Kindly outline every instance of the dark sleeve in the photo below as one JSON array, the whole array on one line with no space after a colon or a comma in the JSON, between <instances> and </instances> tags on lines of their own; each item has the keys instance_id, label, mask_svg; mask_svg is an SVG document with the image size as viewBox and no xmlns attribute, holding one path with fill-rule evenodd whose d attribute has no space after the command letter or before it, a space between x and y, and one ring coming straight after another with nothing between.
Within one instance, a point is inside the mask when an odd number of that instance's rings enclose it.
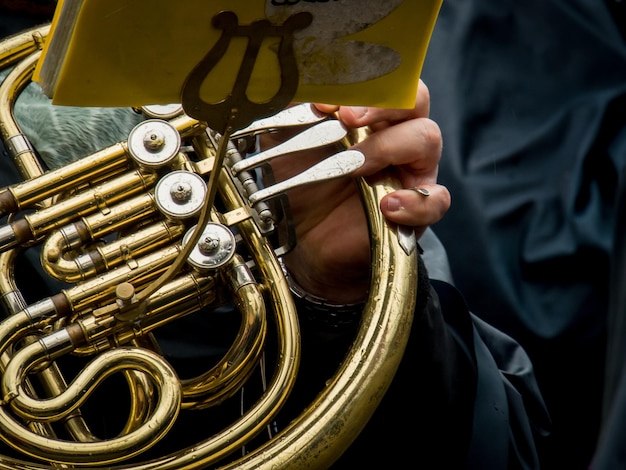
<instances>
[{"instance_id":1,"label":"dark sleeve","mask_svg":"<svg viewBox=\"0 0 626 470\"><path fill-rule=\"evenodd\" d=\"M535 382L530 362L517 343L472 316L459 292L447 282L428 280L425 268L420 265L420 298L405 355L391 386L366 428L334 468L348 468L366 463L373 468L386 468L406 461L407 457L416 464L437 462L438 468L538 468L533 433L546 424L545 408ZM530 412L540 425L531 425Z\"/></svg>"},{"instance_id":2,"label":"dark sleeve","mask_svg":"<svg viewBox=\"0 0 626 470\"><path fill-rule=\"evenodd\" d=\"M539 467L536 445L538 440L547 435L550 420L535 378L533 367L526 353L515 340L471 314L458 290L445 282L432 280L431 283L439 301L439 307L435 306L430 315L436 316L438 308L444 323L443 327L454 340L448 346L448 357L457 356L457 360L452 362L448 374L463 374L472 378L459 384L467 389L451 390L448 394L453 403L464 403L458 393L468 394L470 386L474 385L470 436L468 440L466 467L471 468L514 468L535 469ZM445 382L442 391L446 395ZM471 367L465 370L468 361ZM450 386L456 385L448 379ZM467 363L458 357L466 358Z\"/></svg>"},{"instance_id":3,"label":"dark sleeve","mask_svg":"<svg viewBox=\"0 0 626 470\"><path fill-rule=\"evenodd\" d=\"M626 292L624 288L626 281L626 216L626 170L622 170L618 193L617 214L616 223L614 229L614 243L611 268L609 306L607 325L608 332L602 417L602 424L596 450L590 467L594 470L609 470L617 468L626 468L626 446L624 446L624 437L626 433L626 363L624 359L626 355ZM622 145L626 152L626 133L623 133Z\"/></svg>"},{"instance_id":4,"label":"dark sleeve","mask_svg":"<svg viewBox=\"0 0 626 470\"><path fill-rule=\"evenodd\" d=\"M525 351L515 340L476 317L472 315L474 331L474 346L477 360L478 378L472 437L468 459L470 468L511 468L536 469L540 467L537 452L537 442L548 436L550 425L550 418L538 387L531 362Z\"/></svg>"}]
</instances>

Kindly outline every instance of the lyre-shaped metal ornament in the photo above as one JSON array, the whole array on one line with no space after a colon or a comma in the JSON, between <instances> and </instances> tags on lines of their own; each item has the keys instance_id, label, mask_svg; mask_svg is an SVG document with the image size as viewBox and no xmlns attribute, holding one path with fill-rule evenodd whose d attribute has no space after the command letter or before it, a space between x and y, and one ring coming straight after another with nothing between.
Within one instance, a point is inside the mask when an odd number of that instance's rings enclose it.
<instances>
[{"instance_id":1,"label":"lyre-shaped metal ornament","mask_svg":"<svg viewBox=\"0 0 626 470\"><path fill-rule=\"evenodd\" d=\"M184 83L182 91L182 105L188 115L205 122L213 129L226 133L227 127L236 130L246 126L256 119L268 116L286 107L292 100L296 93L299 81L299 72L293 48L294 33L309 26L312 21L312 15L306 11L292 15L281 25L272 24L269 20L258 20L249 25L239 25L237 15L230 11L224 11L217 14L212 21L214 27L223 30L219 40L191 72ZM249 38L246 50L232 90L228 97L217 103L207 103L200 96L201 85L208 75L224 56L232 39L239 36ZM269 37L280 37L280 43L277 53L278 62L280 66L280 86L273 98L265 102L257 103L248 99L247 90L262 42Z\"/></svg>"}]
</instances>

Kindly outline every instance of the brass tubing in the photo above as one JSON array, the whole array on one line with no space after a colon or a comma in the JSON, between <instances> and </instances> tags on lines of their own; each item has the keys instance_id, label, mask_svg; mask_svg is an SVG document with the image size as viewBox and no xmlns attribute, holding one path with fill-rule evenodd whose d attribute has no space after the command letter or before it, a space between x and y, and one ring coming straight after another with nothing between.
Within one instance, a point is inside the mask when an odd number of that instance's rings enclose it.
<instances>
[{"instance_id":1,"label":"brass tubing","mask_svg":"<svg viewBox=\"0 0 626 470\"><path fill-rule=\"evenodd\" d=\"M87 278L91 274L84 272L86 263L80 263L76 258L88 256L81 254L87 246L102 237L113 234L118 230L130 226L144 218L148 221L154 212L155 208L153 196L150 192L136 196L127 201L124 200L112 206L106 214L98 213L84 217L72 224L64 226L57 230L50 233L43 242L41 252L41 260L42 266L47 273L57 279L73 282Z\"/></svg>"},{"instance_id":2,"label":"brass tubing","mask_svg":"<svg viewBox=\"0 0 626 470\"><path fill-rule=\"evenodd\" d=\"M22 178L29 179L40 175L44 172L39 160L27 139L16 122L13 115L13 106L20 92L29 82L41 52L36 52L15 66L6 78L0 87L0 134L5 144L7 151L12 158Z\"/></svg>"},{"instance_id":3,"label":"brass tubing","mask_svg":"<svg viewBox=\"0 0 626 470\"><path fill-rule=\"evenodd\" d=\"M227 353L210 371L195 378L180 381L183 393L182 408L203 408L217 404L234 394L249 377L259 358L264 342L266 324L263 298L255 285L251 282L237 287L236 292L237 303L242 304L242 324L237 338ZM212 302L215 295L208 296L212 291L206 283L209 279L188 275L167 284L148 299L146 315L136 324L106 326L107 322L100 319L79 320L86 335L89 344L97 342L99 337L109 337L112 331L121 328L120 332L115 333L117 345L127 344L138 336L140 338L164 323L173 321L185 314L196 311Z\"/></svg>"},{"instance_id":4,"label":"brass tubing","mask_svg":"<svg viewBox=\"0 0 626 470\"><path fill-rule=\"evenodd\" d=\"M180 245L174 244L126 264L97 277L63 290L64 295L70 305L73 312L89 311L93 309L93 305L104 305L112 301L115 297L115 290L118 285L124 282L133 283L136 287L144 285L160 275L177 257L180 251Z\"/></svg>"},{"instance_id":5,"label":"brass tubing","mask_svg":"<svg viewBox=\"0 0 626 470\"><path fill-rule=\"evenodd\" d=\"M129 392L130 404L127 422L119 435L124 435L131 431L137 429L154 410L158 391L154 383L145 373L135 370L126 370L122 372L125 378L129 388ZM155 352L157 349L151 336L144 336L131 342L131 346L138 348L143 348Z\"/></svg>"},{"instance_id":6,"label":"brass tubing","mask_svg":"<svg viewBox=\"0 0 626 470\"><path fill-rule=\"evenodd\" d=\"M379 211L378 200L393 189L391 181L384 181L371 187L361 180L361 191L365 196L365 204L371 231L380 234L379 238L371 237L372 249L372 273L370 292L364 311L360 329L352 347L341 366L324 390L309 407L310 412L301 415L270 441L241 459L221 468L239 470L254 469L328 468L344 452L368 421L392 380L404 352L413 319L417 287L417 255L415 250L407 257L398 243L396 231L390 228Z\"/></svg>"},{"instance_id":7,"label":"brass tubing","mask_svg":"<svg viewBox=\"0 0 626 470\"><path fill-rule=\"evenodd\" d=\"M31 305L0 322L0 356L8 351L13 340L24 332L34 327L42 328L57 317L57 311L53 302L49 299L48 298Z\"/></svg>"},{"instance_id":8,"label":"brass tubing","mask_svg":"<svg viewBox=\"0 0 626 470\"><path fill-rule=\"evenodd\" d=\"M247 285L239 292L239 296L247 296L245 305L241 305L241 327L230 348L217 364L208 371L191 379L181 379L181 384L183 388L183 408L202 409L219 404L227 398L233 396L248 379L257 365L264 345L266 332L265 309L262 298L256 286ZM258 299L257 303L251 302L254 298Z\"/></svg>"},{"instance_id":9,"label":"brass tubing","mask_svg":"<svg viewBox=\"0 0 626 470\"><path fill-rule=\"evenodd\" d=\"M34 52L42 48L45 36L49 33L50 25L44 25L20 33L12 36L4 40L0 43L0 70L10 66L20 61Z\"/></svg>"},{"instance_id":10,"label":"brass tubing","mask_svg":"<svg viewBox=\"0 0 626 470\"><path fill-rule=\"evenodd\" d=\"M131 227L149 220L157 213L153 192L146 193L141 193L134 197L126 198L109 207L109 210L105 213L96 213L82 218L81 223L84 231L88 234L88 238L83 239L82 241L93 241L119 231L127 230ZM71 247L79 249L80 245Z\"/></svg>"},{"instance_id":11,"label":"brass tubing","mask_svg":"<svg viewBox=\"0 0 626 470\"><path fill-rule=\"evenodd\" d=\"M274 375L268 384L266 391L250 409L226 429L187 449L148 462L112 467L117 470L157 470L203 469L215 464L241 447L264 430L274 418L285 402L295 382L300 358L299 332L297 314L287 283L270 244L262 235L252 220L245 220L239 227L248 243L252 257L258 260L262 278L273 280L262 286L268 301L273 305L278 337L278 361ZM226 170L222 170L220 190L227 186L227 206L241 204L241 197L227 175Z\"/></svg>"},{"instance_id":12,"label":"brass tubing","mask_svg":"<svg viewBox=\"0 0 626 470\"><path fill-rule=\"evenodd\" d=\"M84 216L99 210L105 213L109 211L111 206L127 197L138 194L149 189L156 181L158 175L137 171L132 171L126 174L121 175L107 182L77 194L70 198L59 202L52 206L24 216L28 224L34 241L53 229L59 228L80 216Z\"/></svg>"},{"instance_id":13,"label":"brass tubing","mask_svg":"<svg viewBox=\"0 0 626 470\"><path fill-rule=\"evenodd\" d=\"M77 218L98 211L106 214L111 210L109 206L113 205L127 197L150 189L156 180L158 175L151 173L145 173L135 170L77 194L70 198L26 215L22 219L18 219L4 226L0 226L0 253L17 246L29 244L53 230L59 228Z\"/></svg>"},{"instance_id":14,"label":"brass tubing","mask_svg":"<svg viewBox=\"0 0 626 470\"><path fill-rule=\"evenodd\" d=\"M0 437L5 443L15 449L48 462L57 462L69 464L78 463L92 466L110 464L130 458L155 444L169 431L179 412L181 395L180 386L175 373L160 356L148 350L136 348L118 348L104 352L84 368L61 396L43 401L35 400L20 393L20 383L28 369L26 364L52 358L55 354L50 354L50 345L38 342L19 352L16 359L11 361L1 381L5 400L9 400L13 408L18 408L20 412L35 418L41 413L46 414L54 410L65 410L79 405L98 384L111 374L129 369L142 371L149 375L159 389L158 400L153 413L146 422L128 434L104 441L90 442L73 442L54 440L35 434L9 415L5 406L0 407L0 426L3 430ZM70 347L67 341L59 340L59 345L52 345L60 350ZM49 344L57 341L57 337L48 340Z\"/></svg>"},{"instance_id":15,"label":"brass tubing","mask_svg":"<svg viewBox=\"0 0 626 470\"><path fill-rule=\"evenodd\" d=\"M130 168L125 145L121 143L116 143L91 155L85 157L63 167L43 173L38 177L34 177L21 183L10 186L0 193L0 197L11 198L15 208L12 212L31 207L40 202L74 188L81 184L91 181L97 176L104 175L114 175Z\"/></svg>"},{"instance_id":16,"label":"brass tubing","mask_svg":"<svg viewBox=\"0 0 626 470\"><path fill-rule=\"evenodd\" d=\"M67 388L67 384L63 375L56 362L52 362L47 368L37 373L37 382L44 390L47 396L56 396L62 393ZM78 441L87 442L92 441L97 439L88 427L83 418L78 408L67 415L63 421L64 426L72 437ZM46 431L51 435L55 435L51 427ZM44 432L38 432L42 435L46 435ZM48 424L46 423L37 423L40 424ZM24 383L28 383L26 379Z\"/></svg>"},{"instance_id":17,"label":"brass tubing","mask_svg":"<svg viewBox=\"0 0 626 470\"><path fill-rule=\"evenodd\" d=\"M208 371L194 378L182 380L183 394L183 408L205 408L213 405L232 395L249 376L256 365L264 344L266 329L265 307L263 298L256 284L252 281L235 287L231 293L239 307L242 318L240 329L232 345L219 362ZM120 326L120 331L115 333L115 344L126 344L138 335L145 335L166 323L171 322L183 315L197 311L213 302L215 298L214 292L207 283L211 279L196 276L190 273L168 283L148 298L145 315L136 325ZM97 342L100 337L106 338L111 335L111 329L97 329L106 323L101 318L87 321L80 320L89 338L89 342ZM246 265L241 261L237 261L235 269ZM89 348L78 348L83 355Z\"/></svg>"},{"instance_id":18,"label":"brass tubing","mask_svg":"<svg viewBox=\"0 0 626 470\"><path fill-rule=\"evenodd\" d=\"M13 267L17 253L16 249L0 254L0 293L2 293L2 302L8 315L14 316L26 308L26 302L15 283L13 272ZM51 363L46 369L38 373L38 382L50 396L54 396L66 388L65 380L56 363ZM77 440L85 441L94 440L93 436L78 412L67 417L65 425L69 433ZM45 423L33 423L29 426L38 433L42 435L55 436L51 427ZM4 370L10 355L4 353L0 361L0 370ZM33 389L29 381L25 381L25 385L29 391ZM49 315L54 315L52 309ZM28 323L33 323L31 318Z\"/></svg>"},{"instance_id":19,"label":"brass tubing","mask_svg":"<svg viewBox=\"0 0 626 470\"><path fill-rule=\"evenodd\" d=\"M46 240L41 251L42 268L52 277L70 283L82 281L137 258L145 255L181 238L186 227L178 223L163 221L158 221L130 234L100 246L93 246L89 251L72 253L71 251L83 246L68 246L67 239L63 230L53 232Z\"/></svg>"},{"instance_id":20,"label":"brass tubing","mask_svg":"<svg viewBox=\"0 0 626 470\"><path fill-rule=\"evenodd\" d=\"M86 316L77 320L81 323L81 328L89 339L89 344L79 346L73 352L78 355L90 355L110 348L117 345L124 345L144 339L153 331L166 324L175 321L185 315L197 311L206 306L214 303L216 299L215 280L213 276L199 276L192 272L178 277L166 284L148 298L145 314L135 322L116 322L114 316L119 313L119 309L112 308L108 314L110 318L108 320L99 314Z\"/></svg>"},{"instance_id":21,"label":"brass tubing","mask_svg":"<svg viewBox=\"0 0 626 470\"><path fill-rule=\"evenodd\" d=\"M0 254L0 286L1 302L5 312L9 315L19 312L26 307L26 303L15 281L14 271L15 261L18 255L18 250L11 250Z\"/></svg>"},{"instance_id":22,"label":"brass tubing","mask_svg":"<svg viewBox=\"0 0 626 470\"><path fill-rule=\"evenodd\" d=\"M205 122L201 122L184 114L167 121L172 126L181 134L181 138L185 138L200 134L205 131L207 127Z\"/></svg>"},{"instance_id":23,"label":"brass tubing","mask_svg":"<svg viewBox=\"0 0 626 470\"><path fill-rule=\"evenodd\" d=\"M60 168L39 174L32 170L28 172L28 180L18 184L10 186L0 193L0 203L5 197L9 202L0 205L0 216L12 212L33 206L42 201L105 175L115 175L130 168L130 164L126 140L112 145ZM203 126L197 121L186 116L182 116L170 122L183 136L192 135L203 130ZM10 136L22 135L11 114L7 112L6 108L0 107L0 130L7 122L12 123ZM13 209L11 210L3 209L3 205Z\"/></svg>"},{"instance_id":24,"label":"brass tubing","mask_svg":"<svg viewBox=\"0 0 626 470\"><path fill-rule=\"evenodd\" d=\"M114 268L130 260L147 254L152 251L167 246L167 244L179 241L186 229L185 225L164 221L160 221L145 228L114 241L96 249L99 258L105 268L110 269Z\"/></svg>"},{"instance_id":25,"label":"brass tubing","mask_svg":"<svg viewBox=\"0 0 626 470\"><path fill-rule=\"evenodd\" d=\"M94 273L85 271L87 265L92 263L82 263L76 259L80 257L89 257L89 255L81 254L87 245L101 238L116 233L119 229L129 228L143 219L147 222L151 219L155 211L154 199L151 193L143 193L128 200L124 200L114 205L105 213L98 213L90 215L50 233L43 242L41 252L41 263L45 271L54 278L70 282L85 279ZM150 238L145 245L149 245Z\"/></svg>"},{"instance_id":26,"label":"brass tubing","mask_svg":"<svg viewBox=\"0 0 626 470\"><path fill-rule=\"evenodd\" d=\"M237 255L224 276L232 276L228 283L233 288L231 293L241 314L241 325L237 335L229 349L217 364L205 373L192 379L181 380L184 394L183 407L204 408L212 406L233 395L237 390L250 376L259 359L264 346L267 326L264 300L258 286L250 273L245 274L245 263Z\"/></svg>"},{"instance_id":27,"label":"brass tubing","mask_svg":"<svg viewBox=\"0 0 626 470\"><path fill-rule=\"evenodd\" d=\"M226 430L195 445L194 447L151 462L125 466L124 470L158 470L202 469L218 462L264 430L282 407L295 383L300 357L299 331L297 315L289 289L279 264L270 245L253 222L248 219L239 224L242 235L245 239L254 259L259 260L259 268L264 279L272 279L264 287L268 302L273 305L277 331L278 345L278 359L274 375L269 382L266 391L252 407ZM220 191L228 207L241 207L242 203L241 196L226 171L222 170L220 181ZM257 460L258 468L263 468L263 462Z\"/></svg>"}]
</instances>

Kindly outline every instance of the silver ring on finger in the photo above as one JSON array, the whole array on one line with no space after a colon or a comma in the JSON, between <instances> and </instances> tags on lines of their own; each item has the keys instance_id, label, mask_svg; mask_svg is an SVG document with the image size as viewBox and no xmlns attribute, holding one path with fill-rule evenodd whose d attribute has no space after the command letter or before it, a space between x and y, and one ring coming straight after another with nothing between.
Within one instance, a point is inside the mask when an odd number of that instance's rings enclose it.
<instances>
[{"instance_id":1,"label":"silver ring on finger","mask_svg":"<svg viewBox=\"0 0 626 470\"><path fill-rule=\"evenodd\" d=\"M430 192L426 189L425 188L411 187L410 190L412 190L425 197L428 197L430 194Z\"/></svg>"}]
</instances>

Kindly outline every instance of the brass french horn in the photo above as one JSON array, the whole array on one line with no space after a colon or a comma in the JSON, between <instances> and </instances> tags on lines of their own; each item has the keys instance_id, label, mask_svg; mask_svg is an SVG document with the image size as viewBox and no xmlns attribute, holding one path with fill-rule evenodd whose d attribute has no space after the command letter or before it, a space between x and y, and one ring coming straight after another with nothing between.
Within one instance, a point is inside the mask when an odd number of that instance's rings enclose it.
<instances>
[{"instance_id":1,"label":"brass french horn","mask_svg":"<svg viewBox=\"0 0 626 470\"><path fill-rule=\"evenodd\" d=\"M0 88L0 129L4 145L23 180L0 190L0 209L5 222L0 228L0 288L4 315L0 327L0 368L1 372L0 437L7 449L0 458L0 469L87 468L154 469L238 468L328 468L345 451L367 422L392 379L405 347L412 318L417 281L415 250L406 249L402 233L383 219L378 208L380 198L394 188L391 181L371 185L358 181L371 231L372 264L370 292L355 340L340 365L302 413L266 437L296 383L301 352L299 318L279 259L291 246L277 234L277 222L289 209L279 203L290 184L259 187L254 171L265 164L245 155L252 136L307 117L311 126L339 126L338 121L314 113L310 105L297 105L224 136L181 111L172 117L142 109L144 118L125 139L53 170L44 165L14 116L14 104L28 84L49 27L40 27L0 42L0 68L9 71ZM233 303L241 318L240 326L220 359L192 377L183 377L162 352L158 331L186 318ZM27 299L15 277L23 251L39 249L43 273L63 285L59 291L41 299ZM177 429L177 420L191 412L208 413L238 398L263 371L268 371L262 388L228 424L215 423L204 413L192 430ZM128 395L127 416L118 434L102 439L92 427L86 407L105 413L93 400L119 401ZM153 453L171 432L192 432L205 428L209 434L186 446L155 457ZM97 390L115 378L126 391L102 394ZM301 174L293 184L312 184L318 177L314 171ZM344 150L350 141L341 137ZM272 357L275 365L263 364Z\"/></svg>"}]
</instances>

